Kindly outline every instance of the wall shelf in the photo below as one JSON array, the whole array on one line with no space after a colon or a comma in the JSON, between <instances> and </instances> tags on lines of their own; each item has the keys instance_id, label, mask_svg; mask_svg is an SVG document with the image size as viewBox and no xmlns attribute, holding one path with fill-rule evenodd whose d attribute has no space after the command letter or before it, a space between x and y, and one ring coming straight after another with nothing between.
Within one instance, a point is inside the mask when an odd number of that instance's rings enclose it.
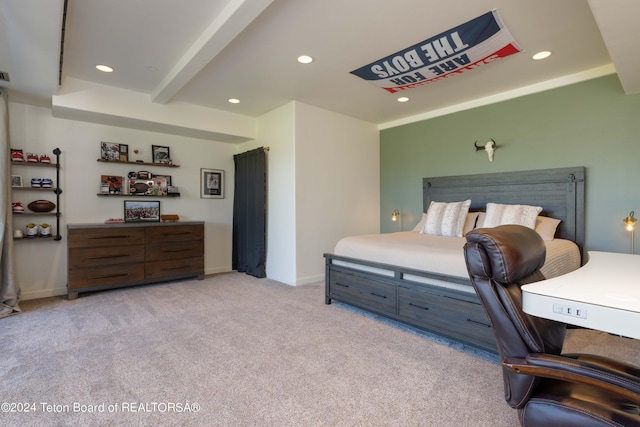
<instances>
[{"instance_id":1,"label":"wall shelf","mask_svg":"<svg viewBox=\"0 0 640 427\"><path fill-rule=\"evenodd\" d=\"M51 211L49 212L13 212L13 215L18 216L59 216L62 214L59 212Z\"/></svg>"},{"instance_id":2,"label":"wall shelf","mask_svg":"<svg viewBox=\"0 0 640 427\"><path fill-rule=\"evenodd\" d=\"M17 191L33 191L52 192L58 194L62 193L62 190L58 188L44 188L24 187L11 187L12 190Z\"/></svg>"},{"instance_id":3,"label":"wall shelf","mask_svg":"<svg viewBox=\"0 0 640 427\"><path fill-rule=\"evenodd\" d=\"M57 168L58 164L56 163L47 163L33 162L21 161L23 162L17 161L11 161L11 165L14 166L19 166L40 167L50 167Z\"/></svg>"},{"instance_id":4,"label":"wall shelf","mask_svg":"<svg viewBox=\"0 0 640 427\"><path fill-rule=\"evenodd\" d=\"M147 195L125 194L109 194L97 193L97 196L104 197L122 197L145 198L169 198L180 197L180 193L174 193L170 195Z\"/></svg>"},{"instance_id":5,"label":"wall shelf","mask_svg":"<svg viewBox=\"0 0 640 427\"><path fill-rule=\"evenodd\" d=\"M122 164L139 165L148 166L161 167L176 168L181 166L173 164L155 163L144 162L128 161L113 160L103 159L97 159L98 162L110 163L115 164Z\"/></svg>"},{"instance_id":6,"label":"wall shelf","mask_svg":"<svg viewBox=\"0 0 640 427\"><path fill-rule=\"evenodd\" d=\"M55 172L56 176L55 181L56 187L52 188L15 187L11 187L11 191L19 191L52 192L56 195L55 200L55 211L45 212L13 212L14 217L27 216L55 216L56 220L56 226L55 230L56 234L49 237L36 237L30 238L26 237L20 238L14 238L14 240L20 240L43 241L50 240L59 241L63 238L60 233L60 195L63 189L59 188L60 180L60 157L61 151L58 147L53 150L55 157L55 162L48 163L20 161L11 161L11 166L21 166L36 167L55 168Z\"/></svg>"}]
</instances>

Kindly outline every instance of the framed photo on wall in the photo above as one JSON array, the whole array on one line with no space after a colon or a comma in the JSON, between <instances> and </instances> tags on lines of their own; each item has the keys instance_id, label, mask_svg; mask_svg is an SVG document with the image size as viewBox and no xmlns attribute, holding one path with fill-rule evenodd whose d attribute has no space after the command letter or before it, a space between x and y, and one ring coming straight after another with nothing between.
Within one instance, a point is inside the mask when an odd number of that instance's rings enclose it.
<instances>
[{"instance_id":1,"label":"framed photo on wall","mask_svg":"<svg viewBox=\"0 0 640 427\"><path fill-rule=\"evenodd\" d=\"M124 219L126 223L137 222L160 222L160 201L150 201L126 200L124 203Z\"/></svg>"},{"instance_id":2,"label":"framed photo on wall","mask_svg":"<svg viewBox=\"0 0 640 427\"><path fill-rule=\"evenodd\" d=\"M166 146L162 146L152 145L152 163L160 163L167 164L171 163L170 154L170 148Z\"/></svg>"},{"instance_id":3,"label":"framed photo on wall","mask_svg":"<svg viewBox=\"0 0 640 427\"><path fill-rule=\"evenodd\" d=\"M224 170L209 169L201 168L201 198L224 198Z\"/></svg>"}]
</instances>

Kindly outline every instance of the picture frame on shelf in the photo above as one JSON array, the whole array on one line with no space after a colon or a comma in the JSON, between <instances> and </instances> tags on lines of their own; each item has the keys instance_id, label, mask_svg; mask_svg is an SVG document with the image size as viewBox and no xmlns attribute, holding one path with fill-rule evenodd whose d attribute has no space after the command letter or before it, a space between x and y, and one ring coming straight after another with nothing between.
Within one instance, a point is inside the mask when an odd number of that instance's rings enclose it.
<instances>
[{"instance_id":1,"label":"picture frame on shelf","mask_svg":"<svg viewBox=\"0 0 640 427\"><path fill-rule=\"evenodd\" d=\"M160 201L124 200L124 219L126 223L155 222L160 222L161 215L160 214Z\"/></svg>"},{"instance_id":2,"label":"picture frame on shelf","mask_svg":"<svg viewBox=\"0 0 640 427\"><path fill-rule=\"evenodd\" d=\"M153 194L160 196L166 196L168 191L168 185L167 178L163 176L157 175L153 175L153 177L151 180L153 184Z\"/></svg>"},{"instance_id":3,"label":"picture frame on shelf","mask_svg":"<svg viewBox=\"0 0 640 427\"><path fill-rule=\"evenodd\" d=\"M113 160L117 161L120 160L120 144L104 141L102 141L100 146L101 152L101 159L109 161L109 160Z\"/></svg>"},{"instance_id":4,"label":"picture frame on shelf","mask_svg":"<svg viewBox=\"0 0 640 427\"><path fill-rule=\"evenodd\" d=\"M168 186L172 186L172 177L169 175L164 175L154 174L152 175L153 179L157 178L162 179L162 178L166 179L166 185Z\"/></svg>"},{"instance_id":5,"label":"picture frame on shelf","mask_svg":"<svg viewBox=\"0 0 640 427\"><path fill-rule=\"evenodd\" d=\"M22 176L20 175L11 175L11 187L23 187L23 183Z\"/></svg>"},{"instance_id":6,"label":"picture frame on shelf","mask_svg":"<svg viewBox=\"0 0 640 427\"><path fill-rule=\"evenodd\" d=\"M123 178L122 176L101 175L101 188L102 188L101 192L104 193L104 187L107 187L108 191L106 192L109 194L122 194Z\"/></svg>"},{"instance_id":7,"label":"picture frame on shelf","mask_svg":"<svg viewBox=\"0 0 640 427\"><path fill-rule=\"evenodd\" d=\"M119 160L123 162L127 162L129 161L128 144L119 144Z\"/></svg>"},{"instance_id":8,"label":"picture frame on shelf","mask_svg":"<svg viewBox=\"0 0 640 427\"><path fill-rule=\"evenodd\" d=\"M166 146L152 145L152 163L171 164L172 162L170 156L170 147Z\"/></svg>"},{"instance_id":9,"label":"picture frame on shelf","mask_svg":"<svg viewBox=\"0 0 640 427\"><path fill-rule=\"evenodd\" d=\"M224 170L201 168L201 193L200 198L224 198L224 190L225 184L224 179Z\"/></svg>"}]
</instances>

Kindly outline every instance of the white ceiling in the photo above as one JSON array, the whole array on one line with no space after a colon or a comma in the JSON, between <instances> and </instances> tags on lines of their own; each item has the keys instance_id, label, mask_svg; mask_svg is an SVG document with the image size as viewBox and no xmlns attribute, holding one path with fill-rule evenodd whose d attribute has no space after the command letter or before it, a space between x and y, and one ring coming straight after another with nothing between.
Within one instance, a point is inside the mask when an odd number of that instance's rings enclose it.
<instances>
[{"instance_id":1,"label":"white ceiling","mask_svg":"<svg viewBox=\"0 0 640 427\"><path fill-rule=\"evenodd\" d=\"M0 70L9 74L11 82L1 82L13 101L50 106L52 97L65 87L65 81L80 80L146 94L150 105L192 104L255 118L295 100L383 126L415 117L524 91L537 90L616 72L627 95L640 92L640 35L636 21L640 14L639 0L459 0L455 1L399 0L388 2L365 0L81 0L68 0L64 38L62 86L58 87L64 0L0 0ZM496 8L509 30L524 51L469 72L404 92L411 101L398 104L397 97L353 75L350 71L422 41ZM530 55L541 50L553 51L551 58L534 62ZM303 66L295 61L300 54L313 55L315 62ZM110 75L97 71L94 65L104 63L116 69ZM242 100L238 105L226 102L231 97Z\"/></svg>"}]
</instances>

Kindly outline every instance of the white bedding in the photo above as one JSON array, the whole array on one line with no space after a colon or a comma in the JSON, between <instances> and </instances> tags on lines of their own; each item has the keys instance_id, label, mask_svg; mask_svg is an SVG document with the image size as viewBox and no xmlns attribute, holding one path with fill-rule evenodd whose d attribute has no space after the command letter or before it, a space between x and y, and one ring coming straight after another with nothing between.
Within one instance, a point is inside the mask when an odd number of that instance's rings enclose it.
<instances>
[{"instance_id":1,"label":"white bedding","mask_svg":"<svg viewBox=\"0 0 640 427\"><path fill-rule=\"evenodd\" d=\"M334 254L352 258L373 261L428 272L463 278L469 278L464 258L463 249L466 239L462 237L448 237L423 234L416 231L353 236L341 239L335 246ZM567 273L578 268L581 260L579 248L574 242L562 239L545 241L547 252L545 263L541 270L545 277L550 278ZM353 262L348 265L354 267Z\"/></svg>"}]
</instances>

